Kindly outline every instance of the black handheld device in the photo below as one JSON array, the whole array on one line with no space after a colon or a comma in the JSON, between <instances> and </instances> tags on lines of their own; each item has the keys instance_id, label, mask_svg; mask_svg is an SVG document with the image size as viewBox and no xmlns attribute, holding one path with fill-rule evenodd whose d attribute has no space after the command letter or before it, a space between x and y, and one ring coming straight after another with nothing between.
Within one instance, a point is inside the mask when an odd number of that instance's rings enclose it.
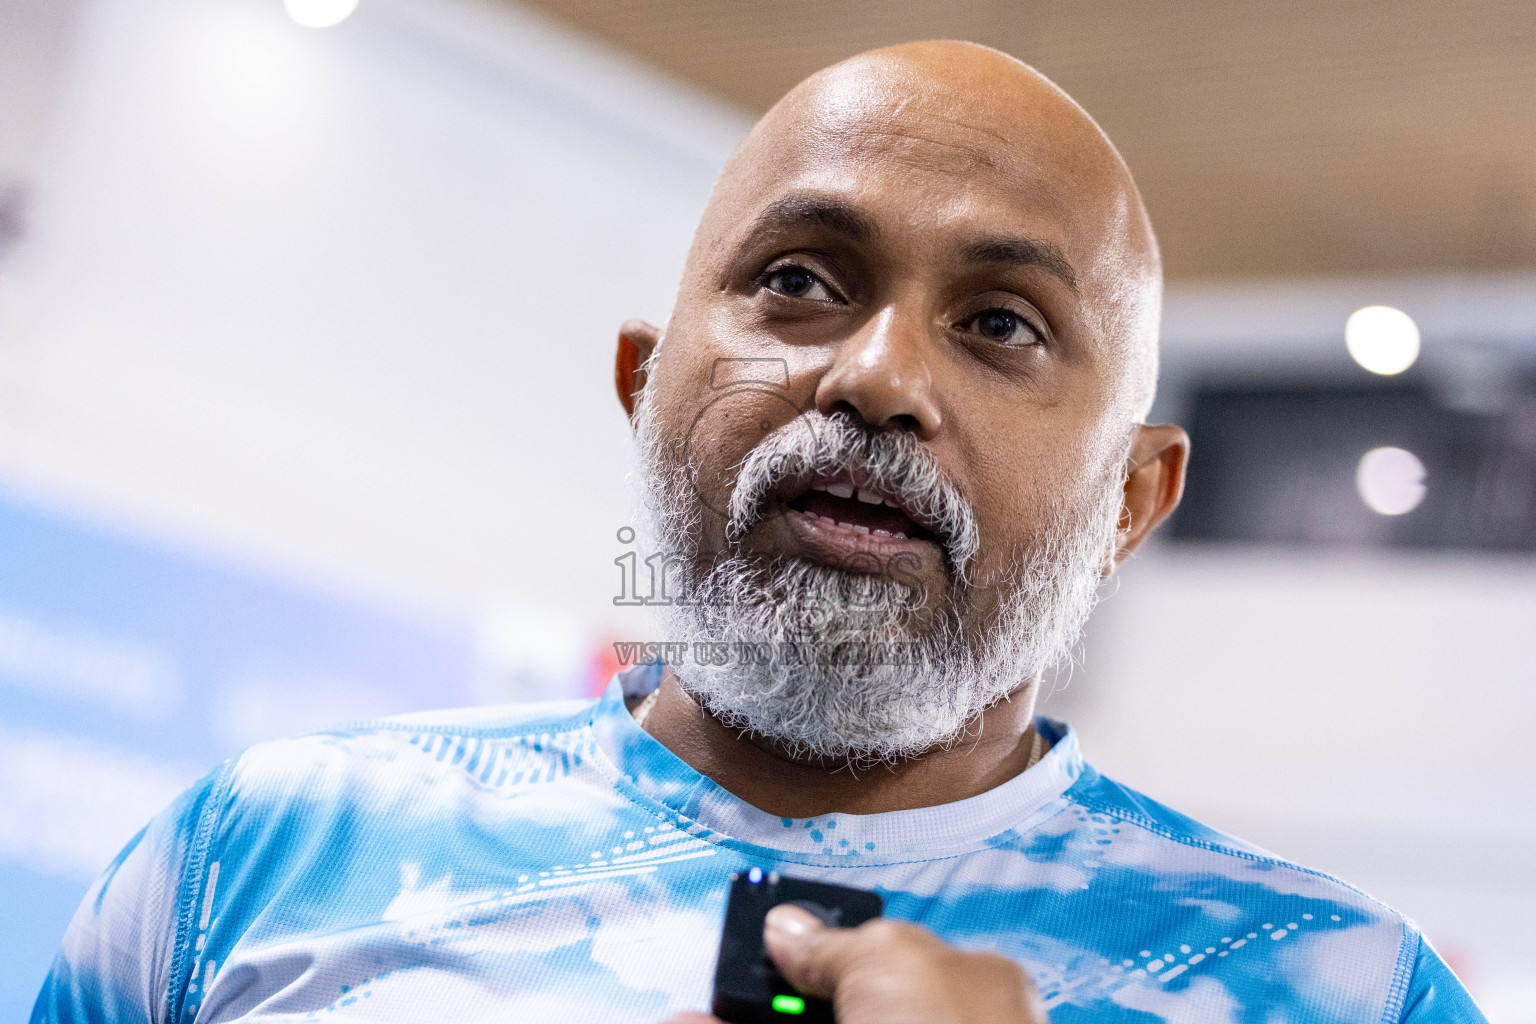
<instances>
[{"instance_id":1,"label":"black handheld device","mask_svg":"<svg viewBox=\"0 0 1536 1024\"><path fill-rule=\"evenodd\" d=\"M776 905L791 903L807 910L831 927L853 927L882 915L883 902L879 894L860 889L781 876L756 867L733 874L714 983L712 1014L731 1024L787 1024L791 1022L835 1023L830 1002L801 994L783 979L766 953L762 939L766 913Z\"/></svg>"}]
</instances>

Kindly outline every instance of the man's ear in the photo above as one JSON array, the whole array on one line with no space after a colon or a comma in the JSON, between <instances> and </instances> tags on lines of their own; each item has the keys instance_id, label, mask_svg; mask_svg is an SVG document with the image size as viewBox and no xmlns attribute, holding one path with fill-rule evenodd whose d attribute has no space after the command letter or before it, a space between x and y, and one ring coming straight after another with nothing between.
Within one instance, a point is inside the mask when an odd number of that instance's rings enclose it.
<instances>
[{"instance_id":1,"label":"man's ear","mask_svg":"<svg viewBox=\"0 0 1536 1024\"><path fill-rule=\"evenodd\" d=\"M1182 428L1172 425L1138 425L1128 458L1127 476L1115 551L1107 570L1111 572L1140 545L1145 538L1176 508L1182 495L1190 446L1189 436Z\"/></svg>"},{"instance_id":2,"label":"man's ear","mask_svg":"<svg viewBox=\"0 0 1536 1024\"><path fill-rule=\"evenodd\" d=\"M629 319L622 325L619 334L614 368L615 384L619 399L627 415L633 417L638 396L645 383L645 364L660 341L661 331L653 325L638 319Z\"/></svg>"}]
</instances>

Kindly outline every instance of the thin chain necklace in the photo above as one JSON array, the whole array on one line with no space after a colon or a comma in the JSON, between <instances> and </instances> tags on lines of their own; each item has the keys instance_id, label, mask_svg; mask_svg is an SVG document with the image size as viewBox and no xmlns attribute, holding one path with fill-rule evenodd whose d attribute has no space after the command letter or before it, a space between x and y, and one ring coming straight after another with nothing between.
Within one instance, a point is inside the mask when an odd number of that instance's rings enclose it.
<instances>
[{"instance_id":1,"label":"thin chain necklace","mask_svg":"<svg viewBox=\"0 0 1536 1024\"><path fill-rule=\"evenodd\" d=\"M634 720L642 729L647 718L657 701L659 694L659 688L647 695L632 713Z\"/></svg>"},{"instance_id":2,"label":"thin chain necklace","mask_svg":"<svg viewBox=\"0 0 1536 1024\"><path fill-rule=\"evenodd\" d=\"M1042 758L1049 748L1045 744L1042 734L1036 729L1034 733L1030 757L1026 766L1025 771L1029 770Z\"/></svg>"}]
</instances>

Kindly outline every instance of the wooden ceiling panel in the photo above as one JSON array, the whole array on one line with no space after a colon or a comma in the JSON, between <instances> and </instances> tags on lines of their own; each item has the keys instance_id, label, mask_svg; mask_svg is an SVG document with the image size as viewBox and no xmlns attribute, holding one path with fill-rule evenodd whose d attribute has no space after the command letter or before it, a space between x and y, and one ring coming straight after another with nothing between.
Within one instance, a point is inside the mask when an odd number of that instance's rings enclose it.
<instances>
[{"instance_id":1,"label":"wooden ceiling panel","mask_svg":"<svg viewBox=\"0 0 1536 1024\"><path fill-rule=\"evenodd\" d=\"M804 0L533 0L533 6L753 112L761 112L805 74L867 48L918 38L967 38L999 47L1030 62L1067 89L1098 119L1125 154L1152 212L1170 276L1179 278L1536 268L1536 0L1339 2L1218 3L1211 0L1066 2L852 0L843 4Z\"/></svg>"}]
</instances>

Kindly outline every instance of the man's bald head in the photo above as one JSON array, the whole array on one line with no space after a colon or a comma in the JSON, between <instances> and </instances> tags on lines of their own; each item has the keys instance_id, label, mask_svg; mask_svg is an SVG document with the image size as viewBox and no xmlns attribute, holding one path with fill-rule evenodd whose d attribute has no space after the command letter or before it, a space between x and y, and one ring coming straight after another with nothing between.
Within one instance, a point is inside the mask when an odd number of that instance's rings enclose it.
<instances>
[{"instance_id":1,"label":"man's bald head","mask_svg":"<svg viewBox=\"0 0 1536 1024\"><path fill-rule=\"evenodd\" d=\"M1161 262L1153 230L1130 171L1104 131L1070 96L1029 65L995 49L962 41L924 41L883 48L855 56L809 76L763 115L726 165L699 226L684 277L684 288L708 282L710 253L718 250L754 199L773 192L772 184L822 162L845 174L862 159L910 164L971 180L989 178L1004 201L1047 211L1070 225L1072 241L1064 257L1072 270L1089 324L1120 368L1115 405L1138 421L1145 416L1155 392L1162 285Z\"/></svg>"},{"instance_id":2,"label":"man's bald head","mask_svg":"<svg viewBox=\"0 0 1536 1024\"><path fill-rule=\"evenodd\" d=\"M672 639L775 652L806 639L838 653L832 661L677 666L678 678L713 715L799 752L828 757L906 757L957 738L966 724L1068 654L1093 603L1098 583L1176 504L1188 440L1178 428L1143 425L1155 382L1160 276L1156 246L1135 188L1118 154L1088 116L1042 76L1006 55L968 44L940 41L879 50L836 65L800 84L758 123L723 172L697 233L667 335L638 321L624 325L616 373L621 400L636 417L648 506L663 558L690 599L667 605ZM847 660L851 652L901 649L902 659Z\"/></svg>"}]
</instances>

